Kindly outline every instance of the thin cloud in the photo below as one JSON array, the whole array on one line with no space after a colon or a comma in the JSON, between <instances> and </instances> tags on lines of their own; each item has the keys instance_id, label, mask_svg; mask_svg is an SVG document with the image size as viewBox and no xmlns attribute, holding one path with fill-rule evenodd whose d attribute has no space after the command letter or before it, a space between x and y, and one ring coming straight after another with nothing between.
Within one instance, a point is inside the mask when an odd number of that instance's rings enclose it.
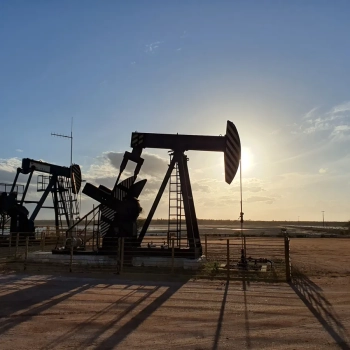
<instances>
[{"instance_id":1,"label":"thin cloud","mask_svg":"<svg viewBox=\"0 0 350 350\"><path fill-rule=\"evenodd\" d=\"M274 191L280 193L283 191L285 192L299 190L309 187L318 183L319 184L323 183L330 179L325 177L320 176L320 172L294 172L292 173L285 173L277 176L272 179L271 178L271 182L269 191Z\"/></svg>"},{"instance_id":2,"label":"thin cloud","mask_svg":"<svg viewBox=\"0 0 350 350\"><path fill-rule=\"evenodd\" d=\"M324 149L328 147L329 145L328 143L324 143L322 146L316 147L311 149L311 150L304 152L298 154L290 157L280 159L270 163L273 164L278 164L288 162L294 160L300 159L314 154L319 153Z\"/></svg>"},{"instance_id":3,"label":"thin cloud","mask_svg":"<svg viewBox=\"0 0 350 350\"><path fill-rule=\"evenodd\" d=\"M155 53L156 50L159 49L159 48L162 43L161 41L157 41L149 44L144 45L146 46L145 51L147 53L151 53L149 54Z\"/></svg>"},{"instance_id":4,"label":"thin cloud","mask_svg":"<svg viewBox=\"0 0 350 350\"><path fill-rule=\"evenodd\" d=\"M200 183L200 182L196 182L192 184L192 190L195 192L203 192L207 193L211 192L211 190L210 186L203 184Z\"/></svg>"},{"instance_id":5,"label":"thin cloud","mask_svg":"<svg viewBox=\"0 0 350 350\"><path fill-rule=\"evenodd\" d=\"M323 133L324 138L328 138L332 141L342 141L350 139L350 101L348 101L333 107L327 112L320 112L318 107L315 107L303 116L301 124L297 124L294 128L293 133L298 134L304 134L309 135L319 133Z\"/></svg>"},{"instance_id":6,"label":"thin cloud","mask_svg":"<svg viewBox=\"0 0 350 350\"><path fill-rule=\"evenodd\" d=\"M344 112L350 111L350 101L347 101L343 103L334 107L330 113L332 114Z\"/></svg>"},{"instance_id":7,"label":"thin cloud","mask_svg":"<svg viewBox=\"0 0 350 350\"><path fill-rule=\"evenodd\" d=\"M330 136L331 136L333 140L340 141L350 140L350 125L337 125L333 130Z\"/></svg>"},{"instance_id":8,"label":"thin cloud","mask_svg":"<svg viewBox=\"0 0 350 350\"><path fill-rule=\"evenodd\" d=\"M276 199L274 197L260 196L250 196L252 197L248 197L246 200L247 203L262 202L264 202L268 204L272 204Z\"/></svg>"},{"instance_id":9,"label":"thin cloud","mask_svg":"<svg viewBox=\"0 0 350 350\"><path fill-rule=\"evenodd\" d=\"M21 149L16 149L16 152L22 153L24 151Z\"/></svg>"},{"instance_id":10,"label":"thin cloud","mask_svg":"<svg viewBox=\"0 0 350 350\"><path fill-rule=\"evenodd\" d=\"M315 107L313 108L309 111L303 116L303 119L308 119L312 118L312 117L318 108L319 107Z\"/></svg>"}]
</instances>

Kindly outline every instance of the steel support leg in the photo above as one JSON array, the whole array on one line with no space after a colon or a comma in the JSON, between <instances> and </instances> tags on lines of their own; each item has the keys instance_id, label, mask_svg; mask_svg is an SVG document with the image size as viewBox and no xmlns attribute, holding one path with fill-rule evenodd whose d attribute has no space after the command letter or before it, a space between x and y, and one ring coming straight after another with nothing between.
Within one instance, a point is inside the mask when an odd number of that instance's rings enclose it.
<instances>
[{"instance_id":1,"label":"steel support leg","mask_svg":"<svg viewBox=\"0 0 350 350\"><path fill-rule=\"evenodd\" d=\"M170 164L157 195L145 222L138 238L138 244L140 245L143 239L151 221L159 203L169 179L172 172L174 168L176 162L178 158L176 154L174 154L174 156Z\"/></svg>"},{"instance_id":2,"label":"steel support leg","mask_svg":"<svg viewBox=\"0 0 350 350\"><path fill-rule=\"evenodd\" d=\"M53 195L54 199L54 204L55 218L55 222L56 230L58 229L59 225L59 210L58 205L59 207L57 192L58 190L57 185L57 181L55 181L54 186L54 191Z\"/></svg>"},{"instance_id":3,"label":"steel support leg","mask_svg":"<svg viewBox=\"0 0 350 350\"><path fill-rule=\"evenodd\" d=\"M17 168L17 170L15 178L11 188L11 192L10 190L11 194L13 192L15 187L20 173L22 169L21 168Z\"/></svg>"},{"instance_id":4,"label":"steel support leg","mask_svg":"<svg viewBox=\"0 0 350 350\"><path fill-rule=\"evenodd\" d=\"M185 214L187 231L187 235L189 243L189 247L194 250L196 255L201 255L201 246L198 227L191 187L188 169L187 164L187 157L182 153L179 162L179 173L180 177L182 194L184 205Z\"/></svg>"},{"instance_id":5,"label":"steel support leg","mask_svg":"<svg viewBox=\"0 0 350 350\"><path fill-rule=\"evenodd\" d=\"M30 184L31 180L34 170L31 170L30 175L29 173L29 178L28 178L26 186L24 191L22 197L20 204L21 205L23 205L24 200Z\"/></svg>"},{"instance_id":6,"label":"steel support leg","mask_svg":"<svg viewBox=\"0 0 350 350\"><path fill-rule=\"evenodd\" d=\"M192 190L187 162L187 156L183 154L183 161L184 173L185 181L187 189L188 197L189 208L191 216L193 233L194 240L195 246L199 251L199 254L202 255L202 250L199 232L198 223L195 208Z\"/></svg>"}]
</instances>

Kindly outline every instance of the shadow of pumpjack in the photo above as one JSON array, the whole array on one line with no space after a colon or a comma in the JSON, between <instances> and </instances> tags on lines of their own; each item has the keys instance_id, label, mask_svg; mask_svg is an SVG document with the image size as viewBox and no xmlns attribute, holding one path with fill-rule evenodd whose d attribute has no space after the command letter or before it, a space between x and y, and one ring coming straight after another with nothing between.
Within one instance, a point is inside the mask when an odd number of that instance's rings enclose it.
<instances>
[{"instance_id":1,"label":"shadow of pumpjack","mask_svg":"<svg viewBox=\"0 0 350 350\"><path fill-rule=\"evenodd\" d=\"M127 292L125 296L118 298L104 309L100 311L94 312L92 316L83 323L68 331L64 336L60 336L44 346L40 349L53 349L64 339L66 341L73 337L82 330L90 326L102 316L107 314L110 315L115 312L115 308L118 304L126 302L129 296L139 297L134 301L121 312L115 313L115 316L101 328L89 333L87 339L75 347L77 349L84 349L108 330L113 329L116 330L99 344L95 349L106 349L112 348L121 342L132 332L137 328L174 294L182 287L185 282L175 282L171 283L165 282L146 282L135 288L135 284L130 281L119 281L115 280L105 287L114 287L122 284L126 290L132 289ZM12 290L14 291L0 297L0 304L3 305L0 315L0 334L3 334L36 316L46 313L54 313L58 311L48 311L52 308L74 296L87 291L92 288L96 288L100 281L93 279L71 279L63 281L59 276L38 281L33 281L26 279L25 284L31 283L30 288L18 289ZM145 303L145 306L120 327L115 326L125 317L133 313L136 308L140 308L141 303ZM21 278L14 279L14 283Z\"/></svg>"},{"instance_id":2,"label":"shadow of pumpjack","mask_svg":"<svg viewBox=\"0 0 350 350\"><path fill-rule=\"evenodd\" d=\"M0 304L2 305L0 313L0 335L7 332L12 329L38 315L44 312L64 301L92 287L92 284L75 280L70 284L62 283L59 278L49 278L49 279L32 283L30 279L25 280L26 285L30 284L31 286L27 288L19 289L14 288L13 292L0 296ZM19 277L17 281L22 280Z\"/></svg>"},{"instance_id":3,"label":"shadow of pumpjack","mask_svg":"<svg viewBox=\"0 0 350 350\"><path fill-rule=\"evenodd\" d=\"M324 296L321 288L296 268L293 268L292 280L289 284L292 289L328 333L334 340L336 342L340 349L346 350L350 349L349 337L344 326L338 317L330 302Z\"/></svg>"},{"instance_id":4,"label":"shadow of pumpjack","mask_svg":"<svg viewBox=\"0 0 350 350\"><path fill-rule=\"evenodd\" d=\"M85 349L89 344L93 343L106 332L114 329L115 331L97 345L95 349L112 349L125 339L131 333L136 329L176 292L181 288L185 282L175 282L171 283L163 282L147 282L129 292L125 296L118 298L112 303L102 310L95 313L83 323L70 330L65 334L59 337L48 344L41 348L41 350L53 349L59 343L60 339L68 340L85 329L86 329L104 315L116 314L104 326L89 333L85 340L75 346L75 349ZM138 299L125 308L122 312L115 313L115 308L119 304L125 303L129 297L134 297L138 295ZM142 303L147 304L125 323L120 327L117 326L119 322L129 315L133 313L135 309L139 308ZM134 286L132 283L124 287L127 289ZM118 283L114 283L111 285L117 285ZM122 284L125 282L119 282Z\"/></svg>"}]
</instances>

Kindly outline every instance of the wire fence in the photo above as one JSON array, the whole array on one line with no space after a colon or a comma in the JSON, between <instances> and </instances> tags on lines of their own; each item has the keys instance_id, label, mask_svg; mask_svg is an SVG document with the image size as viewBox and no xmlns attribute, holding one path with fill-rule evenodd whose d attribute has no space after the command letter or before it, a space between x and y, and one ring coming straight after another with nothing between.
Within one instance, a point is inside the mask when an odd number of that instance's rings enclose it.
<instances>
[{"instance_id":1,"label":"wire fence","mask_svg":"<svg viewBox=\"0 0 350 350\"><path fill-rule=\"evenodd\" d=\"M290 279L290 272L289 239L285 237L233 237L225 238L205 235L201 236L202 245L197 242L189 243L183 239L180 247L175 240L160 236L146 236L140 245L135 238L100 237L96 233L84 231L84 236L66 237L66 233L49 229L33 236L12 233L0 240L0 261L3 267L31 271L41 271L49 273L57 271L84 272L106 272L120 274L142 274L163 275L171 277L223 279L246 279L266 281L285 281Z\"/></svg>"}]
</instances>

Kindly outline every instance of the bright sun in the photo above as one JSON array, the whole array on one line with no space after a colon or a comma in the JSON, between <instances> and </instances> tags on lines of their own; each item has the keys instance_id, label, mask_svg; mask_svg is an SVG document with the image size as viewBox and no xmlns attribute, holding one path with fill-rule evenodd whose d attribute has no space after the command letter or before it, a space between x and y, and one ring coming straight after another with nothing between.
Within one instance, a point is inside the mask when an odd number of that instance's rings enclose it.
<instances>
[{"instance_id":1,"label":"bright sun","mask_svg":"<svg viewBox=\"0 0 350 350\"><path fill-rule=\"evenodd\" d=\"M248 170L252 167L253 163L253 155L250 149L245 147L242 147L241 152L241 162L242 170Z\"/></svg>"}]
</instances>

